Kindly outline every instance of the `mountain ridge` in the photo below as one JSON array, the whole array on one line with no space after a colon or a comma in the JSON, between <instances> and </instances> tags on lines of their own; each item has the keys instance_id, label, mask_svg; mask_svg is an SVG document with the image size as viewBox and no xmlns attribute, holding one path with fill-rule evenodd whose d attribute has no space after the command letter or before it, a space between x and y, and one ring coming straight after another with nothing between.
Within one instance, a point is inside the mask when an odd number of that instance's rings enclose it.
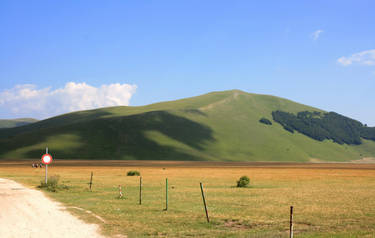
<instances>
[{"instance_id":1,"label":"mountain ridge","mask_svg":"<svg viewBox=\"0 0 375 238\"><path fill-rule=\"evenodd\" d=\"M14 119L0 119L0 129L3 128L10 128L17 127L33 123L39 121L33 118L16 118Z\"/></svg>"},{"instance_id":2,"label":"mountain ridge","mask_svg":"<svg viewBox=\"0 0 375 238\"><path fill-rule=\"evenodd\" d=\"M279 124L266 125L259 122L262 117L272 120L272 111L280 110L296 114L302 111L309 111L326 112L319 109L274 96L248 93L238 90L229 90L209 93L198 96L171 101L161 102L144 106L132 107L126 106L105 108L69 113L44 120L18 128L4 129L0 130L0 158L39 158L46 146L60 159L94 159L183 160L232 161L288 161L307 162L312 158L318 159L322 161L348 161L375 156L375 141L363 140L363 145L339 145L330 140L316 141L298 132L292 134L288 132Z\"/></svg>"}]
</instances>

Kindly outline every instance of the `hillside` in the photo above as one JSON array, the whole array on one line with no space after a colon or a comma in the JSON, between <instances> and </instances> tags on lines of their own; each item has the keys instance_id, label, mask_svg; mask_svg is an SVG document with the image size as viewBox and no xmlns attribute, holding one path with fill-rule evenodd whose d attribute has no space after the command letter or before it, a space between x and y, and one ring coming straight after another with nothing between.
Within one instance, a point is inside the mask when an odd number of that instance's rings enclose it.
<instances>
[{"instance_id":1,"label":"hillside","mask_svg":"<svg viewBox=\"0 0 375 238\"><path fill-rule=\"evenodd\" d=\"M25 125L36 122L38 120L31 118L20 118L16 119L0 119L0 128L11 128Z\"/></svg>"},{"instance_id":2,"label":"hillside","mask_svg":"<svg viewBox=\"0 0 375 238\"><path fill-rule=\"evenodd\" d=\"M309 111L324 112L319 109L296 103L292 101L273 96L246 93L238 90L215 92L195 97L138 107L114 107L70 113L34 123L26 126L0 130L0 158L12 159L27 158L40 158L46 145L56 159L116 159L139 160L197 160L220 161L296 161L305 162L313 160L332 161L347 161L359 159L363 157L375 157L375 141L362 139L360 145L339 144L331 140L319 141L298 132L290 133L280 124L272 120L272 112L277 110L296 114L302 111ZM272 125L268 125L258 122L263 117L272 121Z\"/></svg>"}]
</instances>

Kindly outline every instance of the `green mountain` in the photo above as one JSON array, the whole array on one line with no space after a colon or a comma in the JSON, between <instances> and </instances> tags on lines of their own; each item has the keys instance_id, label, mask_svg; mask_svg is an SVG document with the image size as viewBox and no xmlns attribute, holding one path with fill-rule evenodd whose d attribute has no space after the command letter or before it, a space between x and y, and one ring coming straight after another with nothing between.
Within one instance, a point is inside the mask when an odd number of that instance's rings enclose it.
<instances>
[{"instance_id":1,"label":"green mountain","mask_svg":"<svg viewBox=\"0 0 375 238\"><path fill-rule=\"evenodd\" d=\"M17 119L0 119L0 128L11 128L25 125L36 122L38 120L31 118L21 118Z\"/></svg>"},{"instance_id":2,"label":"green mountain","mask_svg":"<svg viewBox=\"0 0 375 238\"><path fill-rule=\"evenodd\" d=\"M195 97L138 107L114 107L70 113L34 123L26 126L0 130L0 158L6 159L33 158L40 158L46 146L56 159L164 160L197 160L220 161L295 161L306 162L314 160L331 161L347 161L359 159L363 157L375 157L375 141L361 138L361 144L339 144L330 139L319 141L297 131L292 133L279 123L273 121L272 112L277 111L287 112L295 114L305 111L325 113L321 110L278 97L246 93L238 90L215 92ZM272 124L263 123L258 120L262 118L269 120Z\"/></svg>"}]
</instances>

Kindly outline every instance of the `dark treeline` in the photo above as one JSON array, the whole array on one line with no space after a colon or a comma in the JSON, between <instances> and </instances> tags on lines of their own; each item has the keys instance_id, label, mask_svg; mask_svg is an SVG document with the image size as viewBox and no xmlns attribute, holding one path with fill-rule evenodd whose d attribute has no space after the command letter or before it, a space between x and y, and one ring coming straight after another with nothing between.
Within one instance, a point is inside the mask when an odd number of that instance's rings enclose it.
<instances>
[{"instance_id":1,"label":"dark treeline","mask_svg":"<svg viewBox=\"0 0 375 238\"><path fill-rule=\"evenodd\" d=\"M362 127L361 132L361 137L366 139L373 140L375 141L375 127L370 127L364 126L366 127Z\"/></svg>"},{"instance_id":2,"label":"dark treeline","mask_svg":"<svg viewBox=\"0 0 375 238\"><path fill-rule=\"evenodd\" d=\"M273 111L272 114L273 120L279 123L287 130L293 133L295 130L305 135L317 140L322 141L326 139L331 139L335 142L341 144L353 144L357 145L361 144L361 137L366 139L375 140L375 127L368 127L357 121L333 112L326 113L316 112L310 112L306 111L300 112L296 115L291 113L280 111Z\"/></svg>"}]
</instances>

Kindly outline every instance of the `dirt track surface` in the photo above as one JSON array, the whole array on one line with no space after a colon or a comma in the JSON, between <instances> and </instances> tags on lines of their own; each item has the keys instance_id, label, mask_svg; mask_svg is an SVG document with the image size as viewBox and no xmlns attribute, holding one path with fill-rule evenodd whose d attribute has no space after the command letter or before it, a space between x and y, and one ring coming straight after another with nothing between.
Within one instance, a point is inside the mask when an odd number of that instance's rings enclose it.
<instances>
[{"instance_id":1,"label":"dirt track surface","mask_svg":"<svg viewBox=\"0 0 375 238\"><path fill-rule=\"evenodd\" d=\"M103 238L98 232L98 226L93 224L87 224L67 212L60 204L49 199L40 191L27 188L11 180L4 179L0 178L0 237L3 238L50 238L60 238L64 237L75 238L83 238L87 237L94 238Z\"/></svg>"}]
</instances>

